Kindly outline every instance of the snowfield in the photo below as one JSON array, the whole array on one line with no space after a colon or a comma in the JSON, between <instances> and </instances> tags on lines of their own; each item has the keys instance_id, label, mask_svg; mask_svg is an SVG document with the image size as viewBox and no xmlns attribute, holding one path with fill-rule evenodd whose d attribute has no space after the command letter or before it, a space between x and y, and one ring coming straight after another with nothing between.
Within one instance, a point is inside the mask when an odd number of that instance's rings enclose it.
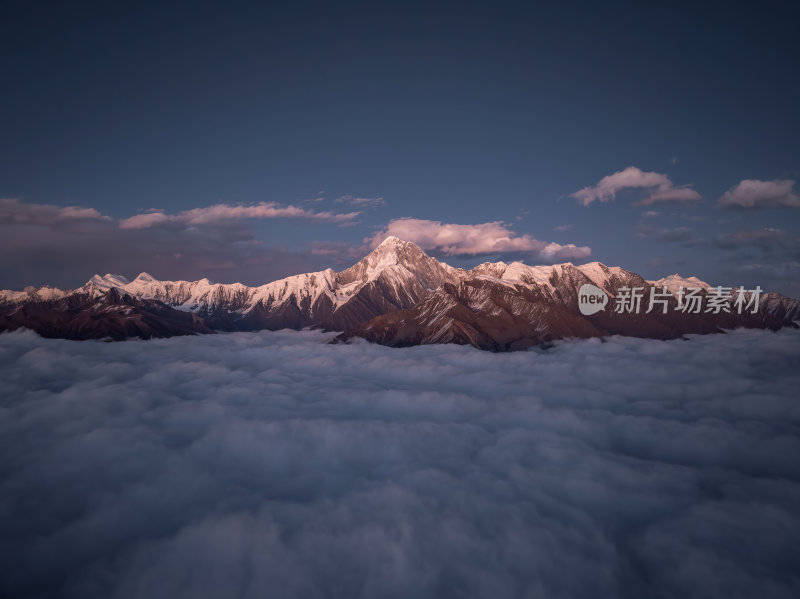
<instances>
[{"instance_id":1,"label":"snowfield","mask_svg":"<svg viewBox=\"0 0 800 599\"><path fill-rule=\"evenodd\" d=\"M742 331L667 342L627 338L559 343L552 349L498 355L452 344L395 349L364 343L328 345L331 334L290 331L224 334L119 343L44 340L29 332L0 334L0 597L130 598L371 597L657 597L794 598L800 594L800 331Z\"/></svg>"}]
</instances>

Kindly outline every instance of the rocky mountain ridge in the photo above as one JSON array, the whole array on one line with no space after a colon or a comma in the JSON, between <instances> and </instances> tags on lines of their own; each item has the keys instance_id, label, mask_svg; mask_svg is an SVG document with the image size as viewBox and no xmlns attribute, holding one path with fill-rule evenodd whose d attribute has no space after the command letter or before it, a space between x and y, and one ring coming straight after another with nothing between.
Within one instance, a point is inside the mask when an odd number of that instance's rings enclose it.
<instances>
[{"instance_id":1,"label":"rocky mountain ridge","mask_svg":"<svg viewBox=\"0 0 800 599\"><path fill-rule=\"evenodd\" d=\"M578 266L568 263L546 266L531 266L521 263L487 262L468 270L454 268L425 254L417 245L391 236L361 260L344 271L327 270L297 275L255 287L239 284L214 284L205 279L197 281L160 281L144 272L131 281L119 275L94 276L78 289L66 291L51 287L0 292L0 331L26 327L45 335L72 338L111 338L164 336L222 331L317 327L342 332L341 341L357 337L390 345L411 345L425 343L461 343L498 351L523 348L567 337L588 337L615 334L667 338L689 333L709 333L739 326L773 328L790 325L800 317L800 301L774 294L764 294L758 314L682 314L673 296L668 314L615 314L610 308L588 317L578 310L578 288L591 283L613 299L622 287L665 288L676 297L680 286L695 286L710 294L711 286L698 279L675 275L651 282L630 271L594 262ZM108 310L108 305L118 306L120 301L129 309Z\"/></svg>"}]
</instances>

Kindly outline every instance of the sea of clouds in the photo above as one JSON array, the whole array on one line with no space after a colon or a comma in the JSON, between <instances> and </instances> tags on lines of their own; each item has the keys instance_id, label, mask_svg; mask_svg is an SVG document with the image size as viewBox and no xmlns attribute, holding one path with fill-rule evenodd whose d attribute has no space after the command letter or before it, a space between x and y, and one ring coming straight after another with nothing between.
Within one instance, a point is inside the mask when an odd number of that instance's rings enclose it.
<instances>
[{"instance_id":1,"label":"sea of clouds","mask_svg":"<svg viewBox=\"0 0 800 599\"><path fill-rule=\"evenodd\" d=\"M28 332L0 335L0 597L132 598L379 597L593 597L800 597L800 331L744 331L665 342L624 338L561 343L550 349L499 355L454 345L394 349L361 343L331 345L323 332L281 332L227 334L117 343L44 340Z\"/></svg>"}]
</instances>

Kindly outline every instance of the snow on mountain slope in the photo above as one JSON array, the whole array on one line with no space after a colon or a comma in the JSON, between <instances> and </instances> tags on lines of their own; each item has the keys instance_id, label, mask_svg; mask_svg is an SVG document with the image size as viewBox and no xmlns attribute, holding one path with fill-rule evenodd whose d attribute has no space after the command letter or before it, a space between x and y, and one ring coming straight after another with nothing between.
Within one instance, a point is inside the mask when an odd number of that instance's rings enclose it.
<instances>
[{"instance_id":1,"label":"snow on mountain slope","mask_svg":"<svg viewBox=\"0 0 800 599\"><path fill-rule=\"evenodd\" d=\"M666 277L665 277L655 281L649 281L647 282L659 288L666 287L668 291L675 295L676 295L682 286L684 289L697 287L708 290L712 286L696 277L683 277L677 273Z\"/></svg>"},{"instance_id":2,"label":"snow on mountain slope","mask_svg":"<svg viewBox=\"0 0 800 599\"><path fill-rule=\"evenodd\" d=\"M612 291L610 284L613 279L627 279L631 273L620 267L609 267L597 261L576 267L579 270L598 286L608 292Z\"/></svg>"},{"instance_id":3,"label":"snow on mountain slope","mask_svg":"<svg viewBox=\"0 0 800 599\"><path fill-rule=\"evenodd\" d=\"M552 265L538 266L530 266L520 262L516 261L510 264L499 262L494 263L486 262L472 269L469 273L481 277L489 277L501 282L511 285L521 285L533 288L538 287L544 290L555 290L553 281L563 277L564 273L576 270L584 275L597 286L611 293L610 282L615 279L626 279L630 273L619 267L609 267L599 262L593 262L578 266L574 265L570 262Z\"/></svg>"},{"instance_id":4,"label":"snow on mountain slope","mask_svg":"<svg viewBox=\"0 0 800 599\"><path fill-rule=\"evenodd\" d=\"M96 274L86 283L95 285L98 288L104 290L104 291L115 287L120 288L130 283L128 279L121 275L109 274L102 276Z\"/></svg>"},{"instance_id":5,"label":"snow on mountain slope","mask_svg":"<svg viewBox=\"0 0 800 599\"><path fill-rule=\"evenodd\" d=\"M227 284L213 284L206 278L194 282L182 281L159 281L147 273L142 272L134 280L124 284L114 286L134 296L145 299L155 299L184 310L192 311L215 310L224 309L230 311L238 310L244 307L248 298L252 295L252 289L239 283Z\"/></svg>"},{"instance_id":6,"label":"snow on mountain slope","mask_svg":"<svg viewBox=\"0 0 800 599\"><path fill-rule=\"evenodd\" d=\"M135 337L146 339L181 335L208 334L214 332L200 316L176 310L158 301L135 298L113 287L96 295L97 288L92 282L91 293L85 293L81 290L68 296L53 300L26 302L0 310L0 332L24 328L33 330L44 337L62 338L79 340L92 339L110 339L119 340Z\"/></svg>"},{"instance_id":7,"label":"snow on mountain slope","mask_svg":"<svg viewBox=\"0 0 800 599\"><path fill-rule=\"evenodd\" d=\"M43 286L38 288L28 287L22 291L4 290L0 290L0 306L17 304L34 301L49 301L59 299L67 295L71 291L66 291L53 287L47 286Z\"/></svg>"},{"instance_id":8,"label":"snow on mountain slope","mask_svg":"<svg viewBox=\"0 0 800 599\"><path fill-rule=\"evenodd\" d=\"M468 273L473 276L492 279L510 286L519 285L537 285L551 287L550 279L553 273L554 266L532 266L516 261L509 264L501 261L496 263L486 262L473 268Z\"/></svg>"}]
</instances>

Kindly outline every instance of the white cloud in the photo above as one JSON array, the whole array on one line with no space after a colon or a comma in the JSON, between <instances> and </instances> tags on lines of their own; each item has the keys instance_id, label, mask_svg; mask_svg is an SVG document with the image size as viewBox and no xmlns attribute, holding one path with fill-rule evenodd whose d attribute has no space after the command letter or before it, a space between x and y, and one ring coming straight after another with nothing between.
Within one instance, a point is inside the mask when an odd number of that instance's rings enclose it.
<instances>
[{"instance_id":1,"label":"white cloud","mask_svg":"<svg viewBox=\"0 0 800 599\"><path fill-rule=\"evenodd\" d=\"M702 197L694 190L686 186L675 186L667 175L654 172L646 172L634 166L630 166L622 170L602 178L595 186L585 187L571 195L581 201L582 205L587 206L595 201L606 202L615 199L617 193L626 189L645 189L650 190L649 195L637 202L640 206L666 202L680 202L697 201Z\"/></svg>"},{"instance_id":2,"label":"white cloud","mask_svg":"<svg viewBox=\"0 0 800 599\"><path fill-rule=\"evenodd\" d=\"M453 345L394 349L365 344L327 345L321 332L267 332L114 343L43 340L30 333L0 334L0 378L3 382L0 418L0 595L12 597L57 596L66 598L285 597L516 597L795 597L799 581L794 549L800 524L799 364L800 332L787 332L743 331L666 342L623 338L557 344L552 350L499 355Z\"/></svg>"},{"instance_id":3,"label":"white cloud","mask_svg":"<svg viewBox=\"0 0 800 599\"><path fill-rule=\"evenodd\" d=\"M737 184L720 197L717 203L717 208L750 208L773 207L800 207L800 196L793 191L795 180L773 180L769 181L746 179Z\"/></svg>"},{"instance_id":4,"label":"white cloud","mask_svg":"<svg viewBox=\"0 0 800 599\"><path fill-rule=\"evenodd\" d=\"M209 224L244 219L300 218L340 223L352 222L361 212L337 213L326 211L315 211L291 205L281 206L274 202L262 202L251 205L231 205L223 203L201 208L197 208L170 215L160 210L154 210L124 219L119 222L120 228L135 229L146 228L168 223L177 223L185 226Z\"/></svg>"},{"instance_id":5,"label":"white cloud","mask_svg":"<svg viewBox=\"0 0 800 599\"><path fill-rule=\"evenodd\" d=\"M386 228L364 241L374 248L387 237L392 235L415 243L425 250L436 250L448 255L468 255L510 253L527 253L534 254L541 259L578 259L587 257L592 253L589 247L570 244L564 245L542 241L534 238L527 234L517 235L506 222L496 221L472 225L448 223L430 220L410 218L401 218L390 221Z\"/></svg>"}]
</instances>

